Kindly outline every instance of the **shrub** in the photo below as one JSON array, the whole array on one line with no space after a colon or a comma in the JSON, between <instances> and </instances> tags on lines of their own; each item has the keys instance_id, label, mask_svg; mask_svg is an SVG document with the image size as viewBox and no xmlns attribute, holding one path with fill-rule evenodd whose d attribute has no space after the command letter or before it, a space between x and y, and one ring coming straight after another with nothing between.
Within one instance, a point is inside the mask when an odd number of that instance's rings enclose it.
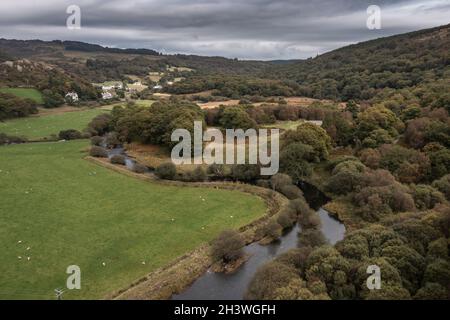
<instances>
[{"instance_id":1,"label":"shrub","mask_svg":"<svg viewBox=\"0 0 450 320\"><path fill-rule=\"evenodd\" d=\"M141 174L146 172L147 168L147 167L141 164L137 163L135 163L132 168L132 170L133 172Z\"/></svg>"},{"instance_id":2,"label":"shrub","mask_svg":"<svg viewBox=\"0 0 450 320\"><path fill-rule=\"evenodd\" d=\"M103 140L103 138L99 136L94 136L92 137L91 138L91 145L98 146L100 146L102 144Z\"/></svg>"},{"instance_id":3,"label":"shrub","mask_svg":"<svg viewBox=\"0 0 450 320\"><path fill-rule=\"evenodd\" d=\"M449 199L450 201L450 174L447 174L440 179L433 182L432 186L437 189L444 194L448 201Z\"/></svg>"},{"instance_id":4,"label":"shrub","mask_svg":"<svg viewBox=\"0 0 450 320\"><path fill-rule=\"evenodd\" d=\"M284 195L289 199L292 200L303 197L303 193L301 190L301 189L294 185L285 185L280 188L280 192Z\"/></svg>"},{"instance_id":5,"label":"shrub","mask_svg":"<svg viewBox=\"0 0 450 320\"><path fill-rule=\"evenodd\" d=\"M113 155L110 159L110 162L113 164L125 165L126 161L126 160L125 156L118 154L117 155Z\"/></svg>"},{"instance_id":6,"label":"shrub","mask_svg":"<svg viewBox=\"0 0 450 320\"><path fill-rule=\"evenodd\" d=\"M70 130L64 130L59 132L59 139L64 140L74 140L83 138L83 136L81 132L77 130L73 129L68 129Z\"/></svg>"},{"instance_id":7,"label":"shrub","mask_svg":"<svg viewBox=\"0 0 450 320\"><path fill-rule=\"evenodd\" d=\"M90 155L94 157L105 158L109 157L108 156L107 150L104 148L97 146L92 146L90 150Z\"/></svg>"},{"instance_id":8,"label":"shrub","mask_svg":"<svg viewBox=\"0 0 450 320\"><path fill-rule=\"evenodd\" d=\"M309 212L311 209L310 207L303 197L290 201L289 206L292 208L296 211L297 215L301 215Z\"/></svg>"},{"instance_id":9,"label":"shrub","mask_svg":"<svg viewBox=\"0 0 450 320\"><path fill-rule=\"evenodd\" d=\"M300 215L299 214L298 220L299 224L305 229L310 228L316 228L320 226L321 225L321 221L319 216L311 209L309 211Z\"/></svg>"},{"instance_id":10,"label":"shrub","mask_svg":"<svg viewBox=\"0 0 450 320\"><path fill-rule=\"evenodd\" d=\"M243 256L243 247L245 243L239 233L233 230L225 230L213 241L211 249L211 256L214 261L221 261L227 263L235 261Z\"/></svg>"},{"instance_id":11,"label":"shrub","mask_svg":"<svg viewBox=\"0 0 450 320\"><path fill-rule=\"evenodd\" d=\"M289 207L287 207L281 211L277 218L277 223L284 229L290 228L294 225L297 216L295 210Z\"/></svg>"},{"instance_id":12,"label":"shrub","mask_svg":"<svg viewBox=\"0 0 450 320\"><path fill-rule=\"evenodd\" d=\"M264 236L274 240L278 239L281 235L282 228L278 222L273 219L270 219L261 229L262 233Z\"/></svg>"},{"instance_id":13,"label":"shrub","mask_svg":"<svg viewBox=\"0 0 450 320\"><path fill-rule=\"evenodd\" d=\"M446 300L448 299L448 295L446 289L441 285L437 283L433 283L427 282L423 287L418 290L414 297L414 300Z\"/></svg>"},{"instance_id":14,"label":"shrub","mask_svg":"<svg viewBox=\"0 0 450 320\"><path fill-rule=\"evenodd\" d=\"M207 171L208 174L213 175L217 177L225 177L226 175L226 166L222 164L212 164L208 166Z\"/></svg>"},{"instance_id":15,"label":"shrub","mask_svg":"<svg viewBox=\"0 0 450 320\"><path fill-rule=\"evenodd\" d=\"M280 191L281 187L287 185L292 185L292 179L289 175L280 173L276 173L278 174L273 175L270 180L272 188L275 190Z\"/></svg>"},{"instance_id":16,"label":"shrub","mask_svg":"<svg viewBox=\"0 0 450 320\"><path fill-rule=\"evenodd\" d=\"M121 144L121 143L118 138L118 134L115 132L110 132L106 134L105 139L105 144L109 147L116 147L116 146Z\"/></svg>"},{"instance_id":17,"label":"shrub","mask_svg":"<svg viewBox=\"0 0 450 320\"><path fill-rule=\"evenodd\" d=\"M25 143L27 140L24 138L14 136L10 136L2 133L0 133L0 145L13 144Z\"/></svg>"},{"instance_id":18,"label":"shrub","mask_svg":"<svg viewBox=\"0 0 450 320\"><path fill-rule=\"evenodd\" d=\"M192 176L193 181L197 181L201 182L206 180L207 179L207 175L203 167L199 166L193 170L191 174Z\"/></svg>"},{"instance_id":19,"label":"shrub","mask_svg":"<svg viewBox=\"0 0 450 320\"><path fill-rule=\"evenodd\" d=\"M310 247L312 248L321 246L327 244L327 241L324 236L321 230L320 230L312 228L303 230L299 233L298 247L302 248L303 247Z\"/></svg>"},{"instance_id":20,"label":"shrub","mask_svg":"<svg viewBox=\"0 0 450 320\"><path fill-rule=\"evenodd\" d=\"M245 295L245 299L254 300L264 300L277 298L275 295L276 290L280 288L287 287L292 280L299 279L296 269L275 261L273 261L264 265L258 269L249 285L249 286Z\"/></svg>"},{"instance_id":21,"label":"shrub","mask_svg":"<svg viewBox=\"0 0 450 320\"><path fill-rule=\"evenodd\" d=\"M233 165L231 169L231 173L233 178L240 181L245 181L247 182L256 180L260 175L260 169L258 165L244 164L242 165Z\"/></svg>"},{"instance_id":22,"label":"shrub","mask_svg":"<svg viewBox=\"0 0 450 320\"><path fill-rule=\"evenodd\" d=\"M97 116L88 124L88 132L92 135L102 135L109 131L111 126L111 120L112 118L110 114L105 113Z\"/></svg>"},{"instance_id":23,"label":"shrub","mask_svg":"<svg viewBox=\"0 0 450 320\"><path fill-rule=\"evenodd\" d=\"M422 210L433 209L436 204L444 202L444 197L442 193L431 186L425 185L411 185L412 194L415 203L418 209Z\"/></svg>"},{"instance_id":24,"label":"shrub","mask_svg":"<svg viewBox=\"0 0 450 320\"><path fill-rule=\"evenodd\" d=\"M175 177L177 173L176 168L174 164L170 162L166 163L164 163L158 166L155 171L156 176L160 178L160 179L173 180Z\"/></svg>"},{"instance_id":25,"label":"shrub","mask_svg":"<svg viewBox=\"0 0 450 320\"><path fill-rule=\"evenodd\" d=\"M450 283L450 265L448 261L440 259L438 259L429 264L428 263L424 276L424 282L431 282L438 283L446 288Z\"/></svg>"},{"instance_id":26,"label":"shrub","mask_svg":"<svg viewBox=\"0 0 450 320\"><path fill-rule=\"evenodd\" d=\"M270 189L271 185L269 180L261 179L260 179L256 181L256 185L263 188Z\"/></svg>"},{"instance_id":27,"label":"shrub","mask_svg":"<svg viewBox=\"0 0 450 320\"><path fill-rule=\"evenodd\" d=\"M338 195L344 195L349 193L355 191L356 187L360 184L362 175L360 172L346 169L340 171L332 176L325 185L325 189L328 191Z\"/></svg>"}]
</instances>

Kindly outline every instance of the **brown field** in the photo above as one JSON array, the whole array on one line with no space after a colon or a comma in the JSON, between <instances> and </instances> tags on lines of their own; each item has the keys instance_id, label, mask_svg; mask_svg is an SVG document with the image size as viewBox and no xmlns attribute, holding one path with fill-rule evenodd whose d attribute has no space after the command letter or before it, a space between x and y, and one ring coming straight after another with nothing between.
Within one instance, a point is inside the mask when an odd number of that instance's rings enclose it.
<instances>
[{"instance_id":1,"label":"brown field","mask_svg":"<svg viewBox=\"0 0 450 320\"><path fill-rule=\"evenodd\" d=\"M239 102L239 100L228 100L226 101L218 101L203 103L198 103L201 109L213 109L218 107L221 105L229 106L233 105L237 105Z\"/></svg>"}]
</instances>

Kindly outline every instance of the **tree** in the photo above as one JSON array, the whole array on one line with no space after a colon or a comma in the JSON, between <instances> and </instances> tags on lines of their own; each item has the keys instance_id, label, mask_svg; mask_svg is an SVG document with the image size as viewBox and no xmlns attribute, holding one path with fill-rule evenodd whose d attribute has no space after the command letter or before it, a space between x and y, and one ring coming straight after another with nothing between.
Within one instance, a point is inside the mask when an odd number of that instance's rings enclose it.
<instances>
[{"instance_id":1,"label":"tree","mask_svg":"<svg viewBox=\"0 0 450 320\"><path fill-rule=\"evenodd\" d=\"M364 148L376 148L384 144L388 144L392 143L394 139L392 137L387 130L383 129L377 129L375 130L374 130L364 139L362 143Z\"/></svg>"},{"instance_id":2,"label":"tree","mask_svg":"<svg viewBox=\"0 0 450 320\"><path fill-rule=\"evenodd\" d=\"M424 276L424 281L427 282L437 283L447 288L450 284L450 264L447 260L438 259L433 262L427 265Z\"/></svg>"},{"instance_id":3,"label":"tree","mask_svg":"<svg viewBox=\"0 0 450 320\"><path fill-rule=\"evenodd\" d=\"M242 107L234 106L230 106L232 107L227 107L223 109L221 113L219 122L222 127L226 129L241 129L246 130L252 128L257 128L256 122L252 119L250 117L246 111Z\"/></svg>"},{"instance_id":4,"label":"tree","mask_svg":"<svg viewBox=\"0 0 450 320\"><path fill-rule=\"evenodd\" d=\"M281 235L282 227L275 219L271 219L266 223L265 223L261 229L263 236L273 240L277 240Z\"/></svg>"},{"instance_id":5,"label":"tree","mask_svg":"<svg viewBox=\"0 0 450 320\"><path fill-rule=\"evenodd\" d=\"M68 129L70 130L64 130L59 132L59 139L64 140L74 140L83 138L83 137L82 133L77 130L73 129Z\"/></svg>"},{"instance_id":6,"label":"tree","mask_svg":"<svg viewBox=\"0 0 450 320\"><path fill-rule=\"evenodd\" d=\"M445 201L444 195L442 193L431 186L427 185L411 185L410 187L412 191L413 198L417 208L421 210L425 210L434 208L434 206Z\"/></svg>"},{"instance_id":7,"label":"tree","mask_svg":"<svg viewBox=\"0 0 450 320\"><path fill-rule=\"evenodd\" d=\"M126 161L126 160L125 156L118 154L117 155L113 155L110 159L110 162L113 164L125 165Z\"/></svg>"},{"instance_id":8,"label":"tree","mask_svg":"<svg viewBox=\"0 0 450 320\"><path fill-rule=\"evenodd\" d=\"M398 133L403 130L404 126L403 122L391 111L381 105L377 105L370 108L359 114L358 119L357 131L357 135L360 139L362 141L368 137L369 137L372 132L378 129L383 129L387 131L390 136L394 137L398 136Z\"/></svg>"},{"instance_id":9,"label":"tree","mask_svg":"<svg viewBox=\"0 0 450 320\"><path fill-rule=\"evenodd\" d=\"M433 187L437 189L444 194L448 201L449 200L450 202L450 174L448 174L437 180L435 180L432 185Z\"/></svg>"},{"instance_id":10,"label":"tree","mask_svg":"<svg viewBox=\"0 0 450 320\"><path fill-rule=\"evenodd\" d=\"M314 151L311 146L300 143L292 143L285 147L282 151L280 155L280 170L288 175L297 182L302 179L311 175L312 170L311 166L309 162L313 159L314 155Z\"/></svg>"},{"instance_id":11,"label":"tree","mask_svg":"<svg viewBox=\"0 0 450 320\"><path fill-rule=\"evenodd\" d=\"M285 174L278 173L272 176L271 175L270 181L271 185L274 190L280 191L282 186L287 185L292 185L293 182L291 177L289 175Z\"/></svg>"},{"instance_id":12,"label":"tree","mask_svg":"<svg viewBox=\"0 0 450 320\"><path fill-rule=\"evenodd\" d=\"M309 229L301 230L303 231L299 234L298 247L300 248L305 247L309 247L313 248L322 246L328 243L327 242L327 241L322 232L323 231L313 228L307 228Z\"/></svg>"},{"instance_id":13,"label":"tree","mask_svg":"<svg viewBox=\"0 0 450 320\"><path fill-rule=\"evenodd\" d=\"M288 287L293 280L300 280L295 269L278 262L269 262L258 269L248 287L245 296L245 300L268 300L280 298L281 292L277 292L277 289Z\"/></svg>"},{"instance_id":14,"label":"tree","mask_svg":"<svg viewBox=\"0 0 450 320\"><path fill-rule=\"evenodd\" d=\"M211 256L214 261L220 261L224 263L229 263L237 260L243 256L243 248L245 244L240 234L233 230L224 230L213 242L211 248Z\"/></svg>"},{"instance_id":15,"label":"tree","mask_svg":"<svg viewBox=\"0 0 450 320\"><path fill-rule=\"evenodd\" d=\"M107 153L106 149L98 146L92 146L90 150L90 155L93 157L107 158L108 157L108 153Z\"/></svg>"},{"instance_id":16,"label":"tree","mask_svg":"<svg viewBox=\"0 0 450 320\"><path fill-rule=\"evenodd\" d=\"M434 179L438 179L450 172L450 150L448 149L443 149L436 152L434 152L429 155L431 163L431 177Z\"/></svg>"},{"instance_id":17,"label":"tree","mask_svg":"<svg viewBox=\"0 0 450 320\"><path fill-rule=\"evenodd\" d=\"M447 300L448 298L448 294L446 288L441 285L437 283L433 283L427 282L424 286L417 291L413 298L415 300Z\"/></svg>"},{"instance_id":18,"label":"tree","mask_svg":"<svg viewBox=\"0 0 450 320\"><path fill-rule=\"evenodd\" d=\"M316 161L324 160L328 158L329 151L331 148L331 139L328 135L326 131L320 127L315 125L311 123L305 123L298 126L296 130L289 130L284 133L282 137L282 150L292 143L300 143L308 145L312 147L314 151L313 154Z\"/></svg>"},{"instance_id":19,"label":"tree","mask_svg":"<svg viewBox=\"0 0 450 320\"><path fill-rule=\"evenodd\" d=\"M97 116L88 124L88 129L87 129L90 134L94 136L102 136L111 130L111 124L112 118L110 114L105 113Z\"/></svg>"}]
</instances>

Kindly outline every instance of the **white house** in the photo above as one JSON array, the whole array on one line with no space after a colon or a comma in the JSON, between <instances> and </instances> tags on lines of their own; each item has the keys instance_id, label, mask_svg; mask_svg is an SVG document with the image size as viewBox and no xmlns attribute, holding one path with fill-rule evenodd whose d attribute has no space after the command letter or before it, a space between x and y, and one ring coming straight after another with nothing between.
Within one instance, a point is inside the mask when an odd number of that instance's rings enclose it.
<instances>
[{"instance_id":1,"label":"white house","mask_svg":"<svg viewBox=\"0 0 450 320\"><path fill-rule=\"evenodd\" d=\"M75 92L70 92L66 94L65 97L66 100L70 100L72 102L77 102L79 99L78 94Z\"/></svg>"},{"instance_id":2,"label":"white house","mask_svg":"<svg viewBox=\"0 0 450 320\"><path fill-rule=\"evenodd\" d=\"M112 99L113 97L113 95L109 92L102 92L102 98L105 100Z\"/></svg>"},{"instance_id":3,"label":"white house","mask_svg":"<svg viewBox=\"0 0 450 320\"><path fill-rule=\"evenodd\" d=\"M163 87L161 85L157 85L153 87L153 89L158 90L162 89Z\"/></svg>"}]
</instances>

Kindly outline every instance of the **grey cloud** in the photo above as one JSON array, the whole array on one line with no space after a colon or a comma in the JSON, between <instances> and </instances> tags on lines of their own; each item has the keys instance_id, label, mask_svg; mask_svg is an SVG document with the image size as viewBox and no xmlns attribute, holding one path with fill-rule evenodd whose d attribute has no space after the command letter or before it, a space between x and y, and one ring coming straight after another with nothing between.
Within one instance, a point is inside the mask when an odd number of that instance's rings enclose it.
<instances>
[{"instance_id":1,"label":"grey cloud","mask_svg":"<svg viewBox=\"0 0 450 320\"><path fill-rule=\"evenodd\" d=\"M2 37L25 39L36 38L48 40L55 39L88 41L116 47L146 47L173 53L177 52L207 55L218 55L251 59L281 59L304 58L328 51L344 45L382 36L449 23L450 0L431 0L427 1L411 0L271 0L179 0L112 0L108 1L92 0L43 0L39 1L25 0L1 0L0 5L0 25ZM65 28L66 14L65 10L69 4L78 4L82 10L82 30L71 31ZM383 30L370 31L366 28L367 6L377 4L382 8Z\"/></svg>"}]
</instances>

